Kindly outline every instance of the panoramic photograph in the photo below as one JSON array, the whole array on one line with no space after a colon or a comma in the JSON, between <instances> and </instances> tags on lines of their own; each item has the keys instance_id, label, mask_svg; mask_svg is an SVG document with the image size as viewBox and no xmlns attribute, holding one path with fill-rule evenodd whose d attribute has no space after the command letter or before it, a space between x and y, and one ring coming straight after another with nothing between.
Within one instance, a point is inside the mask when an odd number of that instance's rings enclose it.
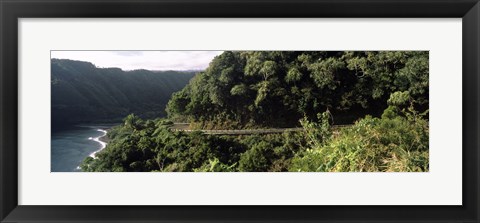
<instances>
[{"instance_id":1,"label":"panoramic photograph","mask_svg":"<svg viewBox=\"0 0 480 223\"><path fill-rule=\"evenodd\" d=\"M51 51L51 172L429 172L429 51L120 51Z\"/></svg>"}]
</instances>

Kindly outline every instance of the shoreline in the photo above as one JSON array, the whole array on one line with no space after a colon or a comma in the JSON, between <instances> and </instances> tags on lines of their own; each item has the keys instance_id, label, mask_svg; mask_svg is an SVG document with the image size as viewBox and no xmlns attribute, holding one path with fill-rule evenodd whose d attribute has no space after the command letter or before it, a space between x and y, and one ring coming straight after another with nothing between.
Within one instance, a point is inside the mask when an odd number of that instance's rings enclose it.
<instances>
[{"instance_id":1,"label":"shoreline","mask_svg":"<svg viewBox=\"0 0 480 223\"><path fill-rule=\"evenodd\" d=\"M96 154L106 148L106 147L110 140L107 134L110 129L117 125L110 125L106 126L102 125L91 126L81 125L75 125L78 127L96 129L96 131L102 132L103 134L99 136L95 137L89 137L88 140L94 141L100 144L100 148L99 149L95 151L90 153L87 157L92 157L93 159L97 159ZM80 167L81 163L80 164L80 165L76 167L74 171L78 171L82 172L82 171Z\"/></svg>"},{"instance_id":2,"label":"shoreline","mask_svg":"<svg viewBox=\"0 0 480 223\"><path fill-rule=\"evenodd\" d=\"M107 135L108 131L103 129L98 129L96 130L103 133L103 135L96 137L89 137L89 140L95 141L101 145L100 149L97 150L91 153L92 154L88 155L94 159L96 159L96 153L100 152L101 151L105 148L106 148L107 142L103 141Z\"/></svg>"},{"instance_id":3,"label":"shoreline","mask_svg":"<svg viewBox=\"0 0 480 223\"><path fill-rule=\"evenodd\" d=\"M100 149L97 150L89 154L88 156L94 158L92 159L96 159L96 154L106 148L106 146L110 140L107 135L108 131L111 128L103 129L98 128L97 131L102 132L103 132L103 134L97 137L89 137L88 140L94 141L100 144L101 145ZM81 171L80 165L76 167L76 171Z\"/></svg>"}]
</instances>

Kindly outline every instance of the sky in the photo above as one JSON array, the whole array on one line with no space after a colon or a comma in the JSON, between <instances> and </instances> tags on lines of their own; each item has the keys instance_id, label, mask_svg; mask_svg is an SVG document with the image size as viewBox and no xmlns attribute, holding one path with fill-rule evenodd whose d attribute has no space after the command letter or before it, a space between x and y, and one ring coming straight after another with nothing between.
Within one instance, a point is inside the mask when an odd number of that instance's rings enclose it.
<instances>
[{"instance_id":1,"label":"sky","mask_svg":"<svg viewBox=\"0 0 480 223\"><path fill-rule=\"evenodd\" d=\"M101 68L116 67L126 70L144 69L149 70L205 70L214 57L222 53L224 51L51 51L51 58L77 60L90 62Z\"/></svg>"}]
</instances>

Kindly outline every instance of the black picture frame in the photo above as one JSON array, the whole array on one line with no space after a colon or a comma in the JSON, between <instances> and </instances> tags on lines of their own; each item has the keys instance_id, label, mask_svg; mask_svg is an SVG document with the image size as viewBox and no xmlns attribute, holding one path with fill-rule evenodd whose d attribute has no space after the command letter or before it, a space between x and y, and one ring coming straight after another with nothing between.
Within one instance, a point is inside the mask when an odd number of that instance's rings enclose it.
<instances>
[{"instance_id":1,"label":"black picture frame","mask_svg":"<svg viewBox=\"0 0 480 223\"><path fill-rule=\"evenodd\" d=\"M373 222L479 222L479 162L479 94L480 6L477 0L275 0L121 0L117 1L101 0L0 0L1 25L0 30L1 41L0 60L0 109L0 222ZM463 206L457 206L28 206L18 205L18 157L17 153L18 127L18 22L18 18L73 18L75 17L99 18L168 17L211 17L215 18L242 17L274 18L279 17L291 18L295 17L400 18L463 18L462 28L463 60L462 88L463 102Z\"/></svg>"}]
</instances>

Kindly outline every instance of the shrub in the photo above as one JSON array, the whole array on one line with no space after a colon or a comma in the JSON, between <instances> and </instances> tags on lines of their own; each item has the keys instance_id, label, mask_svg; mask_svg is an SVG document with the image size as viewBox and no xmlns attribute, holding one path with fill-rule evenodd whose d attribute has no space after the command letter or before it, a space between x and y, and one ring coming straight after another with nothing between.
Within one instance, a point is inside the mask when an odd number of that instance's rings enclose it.
<instances>
[{"instance_id":1,"label":"shrub","mask_svg":"<svg viewBox=\"0 0 480 223\"><path fill-rule=\"evenodd\" d=\"M321 145L308 150L296 156L292 161L291 171L353 172L361 171L366 172L393 171L428 171L428 145L429 141L428 126L428 120L423 119L421 115L412 115L416 113L406 113L403 117L391 111L393 109L387 109L381 119L368 116L356 122L353 126L340 130L338 137L333 138Z\"/></svg>"}]
</instances>

